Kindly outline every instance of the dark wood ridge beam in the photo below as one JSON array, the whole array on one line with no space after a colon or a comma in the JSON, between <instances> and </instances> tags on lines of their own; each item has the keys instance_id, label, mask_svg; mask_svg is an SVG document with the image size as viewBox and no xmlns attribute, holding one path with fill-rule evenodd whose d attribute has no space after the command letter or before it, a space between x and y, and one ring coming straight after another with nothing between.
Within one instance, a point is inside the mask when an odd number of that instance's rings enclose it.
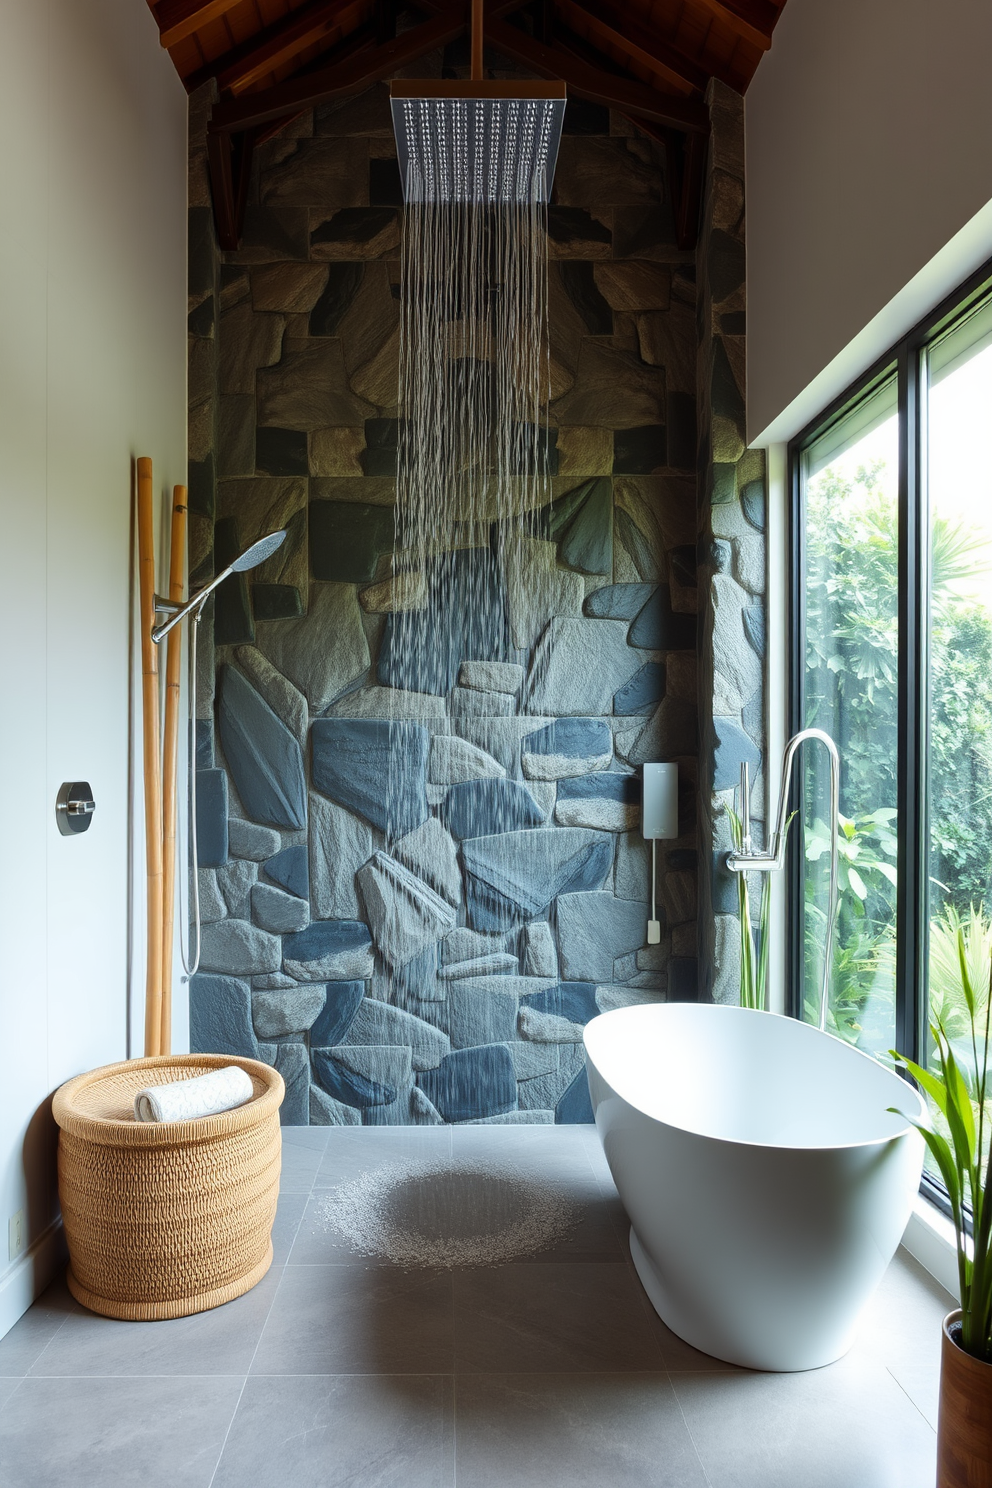
<instances>
[{"instance_id":1,"label":"dark wood ridge beam","mask_svg":"<svg viewBox=\"0 0 992 1488\"><path fill-rule=\"evenodd\" d=\"M556 0L556 9L573 29L580 33L583 28L591 40L619 49L628 60L647 67L680 93L704 92L710 75L671 49L651 32L632 19L621 17L607 6L598 5L595 15L587 5L579 4L574 0Z\"/></svg>"},{"instance_id":2,"label":"dark wood ridge beam","mask_svg":"<svg viewBox=\"0 0 992 1488\"><path fill-rule=\"evenodd\" d=\"M242 0L161 0L154 13L160 30L160 43L165 48L170 48L193 33L201 27L218 18L239 4Z\"/></svg>"},{"instance_id":3,"label":"dark wood ridge beam","mask_svg":"<svg viewBox=\"0 0 992 1488\"><path fill-rule=\"evenodd\" d=\"M292 12L283 19L208 63L186 79L187 90L191 92L211 78L216 78L220 90L240 91L287 63L338 27L353 29L364 19L369 0L312 0L308 4Z\"/></svg>"},{"instance_id":4,"label":"dark wood ridge beam","mask_svg":"<svg viewBox=\"0 0 992 1488\"><path fill-rule=\"evenodd\" d=\"M627 114L637 114L655 123L691 132L708 133L709 119L704 105L695 99L666 94L640 83L597 68L559 47L543 46L517 27L486 17L486 39L500 52L542 76L563 80L570 91L592 102L601 104Z\"/></svg>"},{"instance_id":5,"label":"dark wood ridge beam","mask_svg":"<svg viewBox=\"0 0 992 1488\"><path fill-rule=\"evenodd\" d=\"M268 89L214 106L210 127L213 132L237 132L316 105L334 97L361 91L428 52L455 39L465 31L468 21L465 5L458 3L445 6L434 18L405 32L394 40L360 53L357 57L300 78L291 78Z\"/></svg>"},{"instance_id":6,"label":"dark wood ridge beam","mask_svg":"<svg viewBox=\"0 0 992 1488\"><path fill-rule=\"evenodd\" d=\"M761 50L768 50L771 45L772 32L779 17L779 9L768 0L697 0L698 4L713 15L722 25Z\"/></svg>"},{"instance_id":7,"label":"dark wood ridge beam","mask_svg":"<svg viewBox=\"0 0 992 1488\"><path fill-rule=\"evenodd\" d=\"M214 105L210 129L235 132L271 121L282 120L332 98L360 91L462 34L469 26L469 6L462 0L416 0L417 8L428 13L430 19L381 45L369 48L363 33L359 61L353 64L344 58L317 70L307 69L275 87ZM517 10L526 0L497 0L491 11L498 16ZM350 37L342 45L342 51L349 45Z\"/></svg>"}]
</instances>

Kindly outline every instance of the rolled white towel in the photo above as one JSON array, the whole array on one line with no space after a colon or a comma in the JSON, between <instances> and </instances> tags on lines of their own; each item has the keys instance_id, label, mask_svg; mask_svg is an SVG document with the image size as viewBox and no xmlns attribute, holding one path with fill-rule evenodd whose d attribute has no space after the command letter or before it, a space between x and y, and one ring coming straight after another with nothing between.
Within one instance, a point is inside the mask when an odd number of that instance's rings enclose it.
<instances>
[{"instance_id":1,"label":"rolled white towel","mask_svg":"<svg viewBox=\"0 0 992 1488\"><path fill-rule=\"evenodd\" d=\"M135 1093L134 1112L136 1120L144 1122L171 1122L189 1120L216 1114L243 1104L252 1098L254 1089L252 1078L239 1066L227 1066L197 1077L145 1088Z\"/></svg>"}]
</instances>

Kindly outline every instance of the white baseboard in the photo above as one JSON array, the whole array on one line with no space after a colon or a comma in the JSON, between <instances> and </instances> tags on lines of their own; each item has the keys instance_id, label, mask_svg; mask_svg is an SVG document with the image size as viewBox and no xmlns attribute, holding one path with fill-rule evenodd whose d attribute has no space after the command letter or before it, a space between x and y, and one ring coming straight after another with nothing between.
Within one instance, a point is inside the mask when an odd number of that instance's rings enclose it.
<instances>
[{"instance_id":1,"label":"white baseboard","mask_svg":"<svg viewBox=\"0 0 992 1488\"><path fill-rule=\"evenodd\" d=\"M25 1253L14 1262L0 1281L0 1339L7 1333L47 1287L66 1263L67 1257L62 1221L60 1216L50 1224Z\"/></svg>"},{"instance_id":2,"label":"white baseboard","mask_svg":"<svg viewBox=\"0 0 992 1488\"><path fill-rule=\"evenodd\" d=\"M951 1221L932 1204L918 1195L901 1244L955 1299L959 1300L957 1256L954 1230Z\"/></svg>"}]
</instances>

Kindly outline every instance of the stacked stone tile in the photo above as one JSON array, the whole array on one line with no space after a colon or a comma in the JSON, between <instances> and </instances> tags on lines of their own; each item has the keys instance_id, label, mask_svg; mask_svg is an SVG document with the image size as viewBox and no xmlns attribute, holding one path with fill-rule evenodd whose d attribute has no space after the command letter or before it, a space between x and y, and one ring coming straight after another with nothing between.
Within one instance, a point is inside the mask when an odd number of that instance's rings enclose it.
<instances>
[{"instance_id":1,"label":"stacked stone tile","mask_svg":"<svg viewBox=\"0 0 992 1488\"><path fill-rule=\"evenodd\" d=\"M708 94L712 130L702 230L698 254L700 273L700 475L703 492L703 545L710 559L702 575L702 740L701 837L709 846L710 872L701 874L701 990L715 1001L736 1003L739 997L740 949L736 883L724 864L731 845L725 805L733 799L743 761L751 767L753 836L761 844L764 830L765 704L766 477L764 451L746 449L745 390L746 269L745 256L743 99L731 89L714 81Z\"/></svg>"},{"instance_id":2,"label":"stacked stone tile","mask_svg":"<svg viewBox=\"0 0 992 1488\"><path fill-rule=\"evenodd\" d=\"M204 676L198 747L205 955L191 987L191 1046L264 1057L285 1075L289 1124L589 1121L581 1028L598 1011L646 999L696 997L696 640L695 325L693 256L675 247L671 208L656 147L606 111L570 103L550 218L552 398L548 437L549 501L513 572L502 569L488 527L465 533L428 573L392 577L397 411L399 187L384 87L298 119L259 152L242 248L212 274L217 382L191 474L202 511L214 513L214 562L279 524L291 535L274 559L219 594ZM678 759L683 784L680 840L660 845L662 946L644 945L650 875L639 827L639 766L651 759ZM442 636L415 656L395 643L397 614Z\"/></svg>"}]
</instances>

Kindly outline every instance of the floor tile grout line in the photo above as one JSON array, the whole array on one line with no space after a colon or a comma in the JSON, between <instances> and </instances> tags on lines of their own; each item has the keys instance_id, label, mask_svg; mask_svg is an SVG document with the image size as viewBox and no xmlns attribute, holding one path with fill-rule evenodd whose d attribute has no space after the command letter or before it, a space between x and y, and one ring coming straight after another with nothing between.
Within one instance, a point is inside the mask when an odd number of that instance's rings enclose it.
<instances>
[{"instance_id":1,"label":"floor tile grout line","mask_svg":"<svg viewBox=\"0 0 992 1488\"><path fill-rule=\"evenodd\" d=\"M206 1488L212 1488L215 1480L242 1400L251 1374L251 1370L280 1287L285 1277L285 1264L282 1265L280 1277L275 1287L263 1321L243 1379L241 1388L222 1441L213 1472Z\"/></svg>"},{"instance_id":2,"label":"floor tile grout line","mask_svg":"<svg viewBox=\"0 0 992 1488\"><path fill-rule=\"evenodd\" d=\"M671 1372L669 1370L667 1378L687 1436L704 1481L708 1488L713 1488L713 1482L704 1465L693 1433L688 1421Z\"/></svg>"},{"instance_id":3,"label":"floor tile grout line","mask_svg":"<svg viewBox=\"0 0 992 1488\"><path fill-rule=\"evenodd\" d=\"M928 1418L913 1397L888 1365L883 1364L883 1368L930 1430L936 1436L936 1431Z\"/></svg>"}]
</instances>

